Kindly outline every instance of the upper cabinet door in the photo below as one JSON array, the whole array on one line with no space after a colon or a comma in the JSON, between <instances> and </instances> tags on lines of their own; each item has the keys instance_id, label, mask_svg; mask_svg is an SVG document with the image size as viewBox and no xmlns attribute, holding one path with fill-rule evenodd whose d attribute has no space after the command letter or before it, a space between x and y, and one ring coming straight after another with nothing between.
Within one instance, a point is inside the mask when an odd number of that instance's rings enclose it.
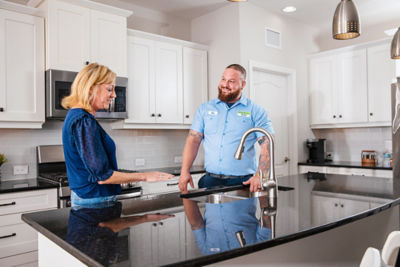
<instances>
[{"instance_id":1,"label":"upper cabinet door","mask_svg":"<svg viewBox=\"0 0 400 267\"><path fill-rule=\"evenodd\" d=\"M183 101L184 113L184 124L191 124L197 109L201 104L207 100L207 90L208 86L207 81L207 51L203 50L196 49L184 47L183 52L183 95L184 103Z\"/></svg>"},{"instance_id":2,"label":"upper cabinet door","mask_svg":"<svg viewBox=\"0 0 400 267\"><path fill-rule=\"evenodd\" d=\"M25 128L40 128L45 119L44 112L44 20L41 18L0 9L0 115L0 122L6 122L9 124L4 124L0 123L0 127ZM12 126L12 122L17 123Z\"/></svg>"},{"instance_id":3,"label":"upper cabinet door","mask_svg":"<svg viewBox=\"0 0 400 267\"><path fill-rule=\"evenodd\" d=\"M335 85L337 82L334 77L335 73L334 58L333 56L326 56L324 57L315 58L310 60L310 75L311 97L310 101L311 113L311 124L325 124L334 122L334 118L336 118L337 114L336 102L335 100L337 96L336 94Z\"/></svg>"},{"instance_id":4,"label":"upper cabinet door","mask_svg":"<svg viewBox=\"0 0 400 267\"><path fill-rule=\"evenodd\" d=\"M127 31L126 18L119 16L98 11L92 9L91 14L91 44L90 48L91 56L90 54L91 61L96 62L100 64L105 65L118 74L117 76L127 77L127 45L126 47L127 39Z\"/></svg>"},{"instance_id":5,"label":"upper cabinet door","mask_svg":"<svg viewBox=\"0 0 400 267\"><path fill-rule=\"evenodd\" d=\"M156 42L156 49L155 57L156 63L156 86L155 84L156 92L156 117L158 123L183 123L183 104L182 81L182 46L163 42Z\"/></svg>"},{"instance_id":6,"label":"upper cabinet door","mask_svg":"<svg viewBox=\"0 0 400 267\"><path fill-rule=\"evenodd\" d=\"M369 47L367 51L368 69L368 113L369 121L376 122L388 122L390 126L391 116L391 100L390 89L393 77L396 77L396 71L395 60L391 59L389 54L390 48L390 43L379 45L380 46Z\"/></svg>"},{"instance_id":7,"label":"upper cabinet door","mask_svg":"<svg viewBox=\"0 0 400 267\"><path fill-rule=\"evenodd\" d=\"M154 41L137 37L130 36L128 39L128 90L127 94L128 100L128 118L124 122L131 123L155 123L156 119L155 115L156 111L155 104L155 67L154 63L155 61L154 57L155 49Z\"/></svg>"},{"instance_id":8,"label":"upper cabinet door","mask_svg":"<svg viewBox=\"0 0 400 267\"><path fill-rule=\"evenodd\" d=\"M343 53L337 56L338 64L336 68L335 68L338 74L337 79L340 83L337 88L339 98L338 99L338 123L348 123L357 122L355 123L367 122L367 71L366 52L365 48L360 50Z\"/></svg>"},{"instance_id":9,"label":"upper cabinet door","mask_svg":"<svg viewBox=\"0 0 400 267\"><path fill-rule=\"evenodd\" d=\"M48 38L46 50L48 48L47 68L74 71L79 71L90 59L90 10L86 8L59 1L49 1L48 28Z\"/></svg>"}]
</instances>

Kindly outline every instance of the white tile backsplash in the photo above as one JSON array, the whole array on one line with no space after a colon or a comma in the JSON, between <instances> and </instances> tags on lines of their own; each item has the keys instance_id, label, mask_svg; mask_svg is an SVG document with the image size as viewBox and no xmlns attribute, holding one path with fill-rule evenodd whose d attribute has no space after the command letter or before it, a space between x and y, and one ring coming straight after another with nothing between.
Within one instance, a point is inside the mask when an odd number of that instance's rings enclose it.
<instances>
[{"instance_id":1,"label":"white tile backsplash","mask_svg":"<svg viewBox=\"0 0 400 267\"><path fill-rule=\"evenodd\" d=\"M335 129L327 129L313 130L316 138L326 138L326 151L333 152L333 160L338 161L348 161L361 162L361 150L375 150L378 156L378 160L382 160L382 153L385 152L385 140L392 140L391 131L391 127L376 127L372 128L357 128Z\"/></svg>"},{"instance_id":2,"label":"white tile backsplash","mask_svg":"<svg viewBox=\"0 0 400 267\"><path fill-rule=\"evenodd\" d=\"M173 158L182 154L188 130L134 130L129 129L119 130L115 130L111 129L112 122L108 122L102 121L101 124L108 134L112 137L116 144L117 148L117 159L119 168L128 169L142 169L177 166ZM61 130L63 121L48 121L44 124L42 129L0 129L0 153L5 154L8 160L1 168L2 180L9 180L27 178L34 178L37 176L36 155L36 146L41 145L62 144L62 139ZM13 176L13 166L24 164L29 165L29 173L26 175ZM194 163L196 165L202 165L204 156L202 147ZM140 167L135 166L135 158L143 158L145 161L145 165Z\"/></svg>"}]
</instances>

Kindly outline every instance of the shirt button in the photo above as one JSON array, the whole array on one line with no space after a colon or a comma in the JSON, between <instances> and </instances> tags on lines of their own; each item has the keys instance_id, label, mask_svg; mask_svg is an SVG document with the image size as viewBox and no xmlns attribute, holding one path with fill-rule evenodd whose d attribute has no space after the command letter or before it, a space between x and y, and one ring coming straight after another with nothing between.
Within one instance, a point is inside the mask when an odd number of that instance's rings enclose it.
<instances>
[{"instance_id":1,"label":"shirt button","mask_svg":"<svg viewBox=\"0 0 400 267\"><path fill-rule=\"evenodd\" d=\"M223 133L223 136L225 136L225 133Z\"/></svg>"}]
</instances>

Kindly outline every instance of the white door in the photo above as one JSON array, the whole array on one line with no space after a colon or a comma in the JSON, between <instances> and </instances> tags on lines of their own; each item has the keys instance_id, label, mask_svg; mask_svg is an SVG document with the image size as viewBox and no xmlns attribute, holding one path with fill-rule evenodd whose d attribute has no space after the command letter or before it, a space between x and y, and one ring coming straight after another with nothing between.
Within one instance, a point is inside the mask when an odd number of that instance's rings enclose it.
<instances>
[{"instance_id":1,"label":"white door","mask_svg":"<svg viewBox=\"0 0 400 267\"><path fill-rule=\"evenodd\" d=\"M258 69L253 71L252 82L252 86L250 98L255 102L263 107L267 110L269 118L271 119L275 134L275 149L274 153L276 177L285 176L289 175L289 132L292 127L289 122L289 110L288 77L289 76L282 74Z\"/></svg>"},{"instance_id":2,"label":"white door","mask_svg":"<svg viewBox=\"0 0 400 267\"><path fill-rule=\"evenodd\" d=\"M44 21L42 18L0 9L0 109L0 121L44 122Z\"/></svg>"},{"instance_id":3,"label":"white door","mask_svg":"<svg viewBox=\"0 0 400 267\"><path fill-rule=\"evenodd\" d=\"M127 41L126 18L119 16L98 11L92 9L91 14L91 57L90 55L91 61L107 66L118 75L116 76L127 77L127 60L126 53L127 48L126 45Z\"/></svg>"},{"instance_id":4,"label":"white door","mask_svg":"<svg viewBox=\"0 0 400 267\"><path fill-rule=\"evenodd\" d=\"M207 51L203 50L196 49L184 47L183 50L183 80L184 116L184 124L191 124L193 120L196 111L199 106L207 100Z\"/></svg>"},{"instance_id":5,"label":"white door","mask_svg":"<svg viewBox=\"0 0 400 267\"><path fill-rule=\"evenodd\" d=\"M89 51L90 47L90 9L74 5L60 1L50 1L49 4L54 6L49 13L49 20L48 24L49 34L48 39L49 45L46 46L48 58L47 59L47 68L51 68L72 71L79 71L86 63L86 61L90 61L90 55Z\"/></svg>"},{"instance_id":6,"label":"white door","mask_svg":"<svg viewBox=\"0 0 400 267\"><path fill-rule=\"evenodd\" d=\"M160 42L156 42L156 47L156 86L155 84L156 92L156 117L157 123L183 123L183 106L182 83L182 47L178 45Z\"/></svg>"}]
</instances>

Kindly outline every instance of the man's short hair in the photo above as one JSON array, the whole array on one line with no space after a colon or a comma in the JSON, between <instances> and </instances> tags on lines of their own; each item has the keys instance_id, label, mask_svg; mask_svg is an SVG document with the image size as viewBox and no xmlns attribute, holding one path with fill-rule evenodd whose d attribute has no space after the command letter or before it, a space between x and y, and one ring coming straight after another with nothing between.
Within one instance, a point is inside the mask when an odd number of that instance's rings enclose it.
<instances>
[{"instance_id":1,"label":"man's short hair","mask_svg":"<svg viewBox=\"0 0 400 267\"><path fill-rule=\"evenodd\" d=\"M232 64L228 66L227 65L226 69L230 68L238 71L242 74L242 79L245 80L246 80L246 71L244 67L243 67L239 64Z\"/></svg>"}]
</instances>

